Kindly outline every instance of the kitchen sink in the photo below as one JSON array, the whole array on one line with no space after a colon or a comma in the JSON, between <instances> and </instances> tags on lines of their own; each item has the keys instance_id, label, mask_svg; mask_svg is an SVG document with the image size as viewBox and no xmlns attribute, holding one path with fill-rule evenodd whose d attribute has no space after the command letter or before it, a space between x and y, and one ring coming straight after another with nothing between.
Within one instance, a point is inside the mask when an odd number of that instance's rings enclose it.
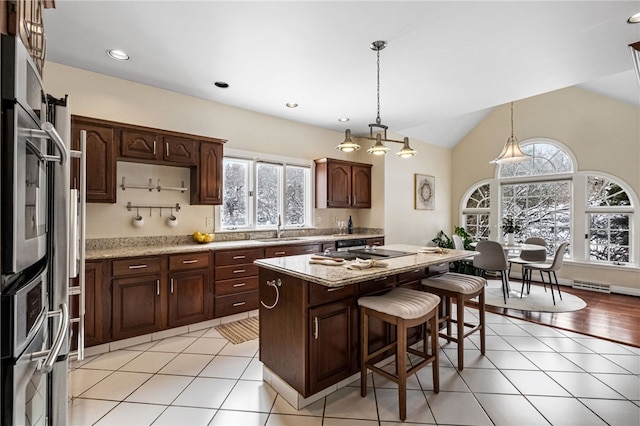
<instances>
[{"instance_id":1,"label":"kitchen sink","mask_svg":"<svg viewBox=\"0 0 640 426\"><path fill-rule=\"evenodd\" d=\"M303 238L295 237L283 237L279 238L275 237L274 238L256 239L254 241L265 242L269 242L288 241L293 241L300 240Z\"/></svg>"}]
</instances>

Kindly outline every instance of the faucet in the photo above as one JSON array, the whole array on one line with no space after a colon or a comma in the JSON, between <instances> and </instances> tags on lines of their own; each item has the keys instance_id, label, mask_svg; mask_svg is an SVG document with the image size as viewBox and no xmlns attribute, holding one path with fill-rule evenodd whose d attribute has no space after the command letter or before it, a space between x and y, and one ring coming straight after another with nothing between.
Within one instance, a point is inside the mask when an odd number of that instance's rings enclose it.
<instances>
[{"instance_id":1,"label":"faucet","mask_svg":"<svg viewBox=\"0 0 640 426\"><path fill-rule=\"evenodd\" d=\"M276 238L281 238L281 234L283 229L282 226L281 216L282 215L278 214L277 219Z\"/></svg>"}]
</instances>

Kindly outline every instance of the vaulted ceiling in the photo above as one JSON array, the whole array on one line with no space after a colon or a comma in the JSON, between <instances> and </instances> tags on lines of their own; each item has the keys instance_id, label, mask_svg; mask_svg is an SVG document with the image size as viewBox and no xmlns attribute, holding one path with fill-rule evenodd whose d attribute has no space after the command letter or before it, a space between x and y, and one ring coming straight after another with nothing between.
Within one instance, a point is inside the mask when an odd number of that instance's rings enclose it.
<instances>
[{"instance_id":1,"label":"vaulted ceiling","mask_svg":"<svg viewBox=\"0 0 640 426\"><path fill-rule=\"evenodd\" d=\"M350 128L355 135L365 134L376 117L376 53L368 46L375 40L385 40L389 45L380 52L380 116L394 133L445 147L452 147L497 105L575 85L640 105L640 93L628 45L640 39L640 24L627 24L627 18L640 10L639 1L467 1L281 1L80 1L56 0L56 8L45 11L48 60L266 114L339 131ZM119 49L129 53L130 61L116 62L105 54L108 49ZM224 90L213 85L217 80L230 84ZM287 108L286 102L298 102L298 108ZM337 121L343 116L350 119L345 123Z\"/></svg>"}]
</instances>

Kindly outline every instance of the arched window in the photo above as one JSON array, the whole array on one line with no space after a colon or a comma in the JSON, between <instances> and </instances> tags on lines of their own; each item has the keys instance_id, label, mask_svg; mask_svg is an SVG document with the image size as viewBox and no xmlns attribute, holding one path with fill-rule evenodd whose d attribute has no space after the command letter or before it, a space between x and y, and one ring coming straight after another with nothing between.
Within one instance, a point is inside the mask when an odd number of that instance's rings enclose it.
<instances>
[{"instance_id":1,"label":"arched window","mask_svg":"<svg viewBox=\"0 0 640 426\"><path fill-rule=\"evenodd\" d=\"M579 171L573 154L561 144L555 141L542 139L521 142L522 150L532 157L525 162L500 164L495 178L475 184L466 193L461 203L462 223L474 239L499 239L503 237L500 225L503 217L513 217L521 228L516 234L516 240L523 241L532 235L546 239L549 257L553 255L557 247L564 241L570 242L570 258L575 261L614 264L640 264L639 257L634 247L640 245L640 239L634 235L634 226L639 227L636 212L638 198L628 185L613 176L598 172Z\"/></svg>"}]
</instances>

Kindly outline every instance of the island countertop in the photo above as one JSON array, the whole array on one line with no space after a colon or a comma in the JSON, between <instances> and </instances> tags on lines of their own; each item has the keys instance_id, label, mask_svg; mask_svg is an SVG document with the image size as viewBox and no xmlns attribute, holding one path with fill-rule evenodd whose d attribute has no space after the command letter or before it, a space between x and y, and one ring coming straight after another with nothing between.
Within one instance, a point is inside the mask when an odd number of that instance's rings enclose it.
<instances>
[{"instance_id":1,"label":"island countertop","mask_svg":"<svg viewBox=\"0 0 640 426\"><path fill-rule=\"evenodd\" d=\"M263 259L254 261L255 264L261 267L282 273L328 287L338 287L370 280L386 276L390 274L396 274L410 271L420 267L435 265L462 259L479 253L472 251L445 249L443 253L421 253L420 250L424 247L411 245L394 244L382 246L381 248L412 253L406 256L379 259L388 264L388 267L376 267L360 270L347 269L344 265L348 263L336 265L310 264L311 255L302 255Z\"/></svg>"}]
</instances>

